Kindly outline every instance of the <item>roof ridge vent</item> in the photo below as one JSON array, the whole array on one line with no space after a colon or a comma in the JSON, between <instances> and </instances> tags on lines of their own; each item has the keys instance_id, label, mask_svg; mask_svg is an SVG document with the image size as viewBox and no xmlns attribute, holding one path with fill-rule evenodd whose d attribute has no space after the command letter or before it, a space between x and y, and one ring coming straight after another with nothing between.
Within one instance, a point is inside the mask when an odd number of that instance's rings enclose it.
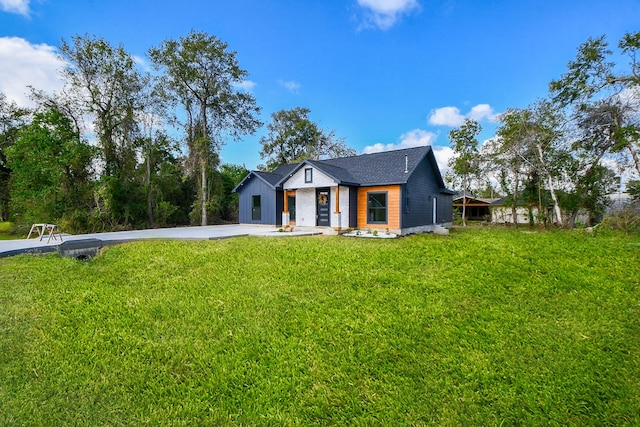
<instances>
[{"instance_id":1,"label":"roof ridge vent","mask_svg":"<svg viewBox=\"0 0 640 427\"><path fill-rule=\"evenodd\" d=\"M405 169L404 173L408 173L408 156L409 155L405 154Z\"/></svg>"}]
</instances>

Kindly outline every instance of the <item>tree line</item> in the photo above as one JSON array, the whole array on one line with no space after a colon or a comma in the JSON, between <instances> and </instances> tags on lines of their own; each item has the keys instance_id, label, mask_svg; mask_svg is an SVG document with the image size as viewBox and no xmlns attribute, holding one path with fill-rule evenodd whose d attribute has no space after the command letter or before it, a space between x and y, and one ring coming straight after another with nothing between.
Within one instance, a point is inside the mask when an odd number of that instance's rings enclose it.
<instances>
[{"instance_id":1,"label":"tree line","mask_svg":"<svg viewBox=\"0 0 640 427\"><path fill-rule=\"evenodd\" d=\"M610 201L610 195L619 191L622 173L640 178L640 36L640 32L625 34L613 52L604 36L589 39L578 48L576 58L568 63L567 72L557 79L550 82L548 94L528 107L509 109L498 117L499 126L495 136L480 146L478 139L481 129L478 123L468 118L460 128L451 131L449 136L454 155L450 161L451 173L446 179L464 194L474 194L481 197L507 196L515 223L517 206L528 206L530 223L552 221L569 228L575 227L579 212L586 212L593 223L602 218ZM635 203L640 203L640 180L632 178L627 181L625 189ZM617 58L626 58L627 64L615 64ZM546 206L552 206L553 215L547 215ZM532 214L537 207L538 219ZM639 214L635 211L635 222Z\"/></svg>"},{"instance_id":2,"label":"tree line","mask_svg":"<svg viewBox=\"0 0 640 427\"><path fill-rule=\"evenodd\" d=\"M148 49L148 59L153 67L154 73L141 71L134 57L120 45L115 46L98 37L78 34L60 45L59 54L65 65L61 73L63 89L50 95L32 87L33 108L20 108L0 93L0 221L11 221L25 225L41 222L56 222L67 232L88 232L194 224L204 225L237 220L237 199L231 190L249 172L243 165L221 164L219 154L224 142L255 133L263 124L259 119L260 110L253 95L242 88L249 73L239 66L236 55L226 43L207 33L191 31L187 36L163 41L159 46ZM287 162L353 152L331 132L325 132L309 119L307 108L275 112L267 136L261 139L263 146L262 157L268 161L262 168L268 170Z\"/></svg>"}]
</instances>

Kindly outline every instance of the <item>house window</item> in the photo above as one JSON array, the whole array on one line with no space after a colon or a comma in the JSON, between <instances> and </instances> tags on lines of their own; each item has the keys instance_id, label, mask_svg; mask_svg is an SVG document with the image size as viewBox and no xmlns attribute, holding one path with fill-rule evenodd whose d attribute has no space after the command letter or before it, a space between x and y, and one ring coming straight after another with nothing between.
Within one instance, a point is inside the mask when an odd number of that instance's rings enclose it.
<instances>
[{"instance_id":1,"label":"house window","mask_svg":"<svg viewBox=\"0 0 640 427\"><path fill-rule=\"evenodd\" d=\"M312 183L312 175L313 169L311 168L305 168L304 173L305 171L305 183Z\"/></svg>"},{"instance_id":2,"label":"house window","mask_svg":"<svg viewBox=\"0 0 640 427\"><path fill-rule=\"evenodd\" d=\"M368 211L368 223L380 223L387 224L387 192L380 192L378 193L367 193L367 197L368 201L367 203Z\"/></svg>"},{"instance_id":3,"label":"house window","mask_svg":"<svg viewBox=\"0 0 640 427\"><path fill-rule=\"evenodd\" d=\"M252 198L252 220L255 221L260 221L261 219L261 196L259 195L253 195Z\"/></svg>"}]
</instances>

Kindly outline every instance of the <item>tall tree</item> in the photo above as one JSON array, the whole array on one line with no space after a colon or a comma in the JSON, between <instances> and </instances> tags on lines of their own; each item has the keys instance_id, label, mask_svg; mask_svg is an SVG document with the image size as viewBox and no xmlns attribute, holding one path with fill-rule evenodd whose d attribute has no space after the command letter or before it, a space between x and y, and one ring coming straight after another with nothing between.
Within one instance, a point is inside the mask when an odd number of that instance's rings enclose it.
<instances>
[{"instance_id":1,"label":"tall tree","mask_svg":"<svg viewBox=\"0 0 640 427\"><path fill-rule=\"evenodd\" d=\"M310 109L302 107L297 107L289 110L281 110L271 114L272 120L267 126L268 134L260 139L262 147L260 154L262 159L267 159L265 170L272 170L283 164L296 163L306 159L334 158L355 155L355 150L347 147L342 139L337 139L333 131L328 133L324 131L315 123L309 119Z\"/></svg>"},{"instance_id":2,"label":"tall tree","mask_svg":"<svg viewBox=\"0 0 640 427\"><path fill-rule=\"evenodd\" d=\"M135 151L134 144L137 128L135 112L141 110L140 93L149 81L136 70L134 58L121 46L114 47L103 39L86 36L73 36L70 43L63 41L60 47L61 56L67 65L63 74L74 93L78 102L86 112L95 116L95 128L104 163L104 175L111 177L126 176L135 164Z\"/></svg>"},{"instance_id":3,"label":"tall tree","mask_svg":"<svg viewBox=\"0 0 640 427\"><path fill-rule=\"evenodd\" d=\"M177 40L166 40L158 47L149 50L149 55L156 68L164 72L163 88L165 92L182 105L187 115L185 126L189 151L199 171L199 189L198 194L201 225L208 225L208 218L210 187L208 181L211 165L212 154L217 154L226 135L236 140L242 135L254 133L261 124L258 118L259 109L253 96L239 88L249 74L238 65L236 53L228 50L228 45L214 36L201 32L191 31L188 35Z\"/></svg>"},{"instance_id":4,"label":"tall tree","mask_svg":"<svg viewBox=\"0 0 640 427\"><path fill-rule=\"evenodd\" d=\"M140 189L134 178L137 162L139 135L139 130L136 113L143 108L142 89L148 85L148 76L143 75L137 70L134 59L121 45L114 47L103 39L86 35L72 37L71 42L63 41L60 47L61 56L67 65L63 73L67 85L66 89L68 94L73 97L84 113L93 117L96 137L101 152L102 172L96 199L96 220L108 222L108 227L127 227L141 223L140 218L145 216L140 207ZM97 227L105 228L105 224Z\"/></svg>"},{"instance_id":5,"label":"tall tree","mask_svg":"<svg viewBox=\"0 0 640 427\"><path fill-rule=\"evenodd\" d=\"M482 156L483 160L497 177L502 190L507 194L511 203L512 221L514 225L518 225L517 207L523 188L526 187L527 177L532 175L534 153L522 137L522 123L520 110L510 110L498 117L502 125L498 128L496 137L484 144Z\"/></svg>"},{"instance_id":6,"label":"tall tree","mask_svg":"<svg viewBox=\"0 0 640 427\"><path fill-rule=\"evenodd\" d=\"M479 143L477 138L481 131L481 126L474 120L467 118L460 128L451 130L449 134L449 138L454 154L450 160L449 165L456 176L459 177L460 183L463 193L463 201L462 220L463 226L466 226L466 195L471 192L472 183L480 174L479 170L480 166L479 150L478 149Z\"/></svg>"},{"instance_id":7,"label":"tall tree","mask_svg":"<svg viewBox=\"0 0 640 427\"><path fill-rule=\"evenodd\" d=\"M626 151L635 169L640 176L640 121L637 114L640 101L640 64L637 60L637 56L640 51L640 31L633 33L627 33L618 44L620 53L629 57L629 68L621 72L611 59L612 53L604 36L594 39L590 38L578 48L576 59L568 63L568 71L561 78L550 83L550 88L554 101L563 107L570 107L577 118L587 112L592 116L597 109L602 113L598 122L592 124L608 128L602 135L609 143L608 153L619 153Z\"/></svg>"}]
</instances>

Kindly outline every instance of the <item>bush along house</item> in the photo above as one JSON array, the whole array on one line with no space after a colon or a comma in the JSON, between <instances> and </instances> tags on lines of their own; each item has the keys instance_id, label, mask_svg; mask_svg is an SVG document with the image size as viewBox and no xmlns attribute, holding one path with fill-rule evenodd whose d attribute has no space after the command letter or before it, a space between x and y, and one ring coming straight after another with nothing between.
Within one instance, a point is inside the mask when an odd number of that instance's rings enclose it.
<instances>
[{"instance_id":1,"label":"bush along house","mask_svg":"<svg viewBox=\"0 0 640 427\"><path fill-rule=\"evenodd\" d=\"M385 230L402 235L432 231L435 225L450 227L452 220L452 198L454 193L446 188L431 146L421 147L324 160L306 160L300 163L280 166L271 172L251 171L232 191L239 193L239 221L244 224L261 224L279 227L315 227L338 231L349 229L372 229Z\"/></svg>"}]
</instances>

